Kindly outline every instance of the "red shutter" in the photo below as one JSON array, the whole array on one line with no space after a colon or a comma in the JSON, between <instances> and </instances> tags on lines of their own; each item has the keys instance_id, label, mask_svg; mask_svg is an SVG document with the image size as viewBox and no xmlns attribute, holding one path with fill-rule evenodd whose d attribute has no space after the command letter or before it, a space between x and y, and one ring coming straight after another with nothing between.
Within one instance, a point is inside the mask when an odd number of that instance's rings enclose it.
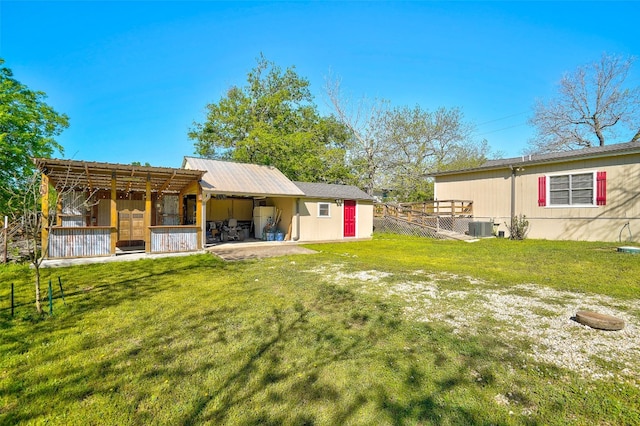
<instances>
[{"instance_id":1,"label":"red shutter","mask_svg":"<svg viewBox=\"0 0 640 426\"><path fill-rule=\"evenodd\" d=\"M538 180L538 205L541 206L546 206L546 177L544 176L540 176Z\"/></svg>"},{"instance_id":2,"label":"red shutter","mask_svg":"<svg viewBox=\"0 0 640 426\"><path fill-rule=\"evenodd\" d=\"M596 205L606 205L606 171L597 172L596 183Z\"/></svg>"}]
</instances>

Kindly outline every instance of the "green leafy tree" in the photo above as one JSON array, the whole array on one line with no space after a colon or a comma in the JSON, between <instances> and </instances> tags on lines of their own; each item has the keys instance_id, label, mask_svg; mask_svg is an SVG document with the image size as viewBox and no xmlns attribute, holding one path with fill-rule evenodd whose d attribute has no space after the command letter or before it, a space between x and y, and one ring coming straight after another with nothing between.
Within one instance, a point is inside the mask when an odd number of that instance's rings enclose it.
<instances>
[{"instance_id":1,"label":"green leafy tree","mask_svg":"<svg viewBox=\"0 0 640 426\"><path fill-rule=\"evenodd\" d=\"M26 185L34 170L31 158L36 157L49 157L56 151L62 152L64 148L53 138L62 132L68 125L68 117L63 114L58 114L52 107L45 103L46 93L38 91L33 91L14 78L11 70L4 66L4 60L0 58L0 211L9 212L8 200L22 187Z\"/></svg>"},{"instance_id":2,"label":"green leafy tree","mask_svg":"<svg viewBox=\"0 0 640 426\"><path fill-rule=\"evenodd\" d=\"M196 123L187 135L194 140L196 154L204 157L230 160L240 162L275 166L291 179L305 181L343 182L349 178L349 170L345 163L345 143L349 135L341 124L332 118L321 117L313 101L308 81L298 75L293 67L283 70L262 55L258 58L257 66L248 73L246 86L232 86L218 102L207 105L207 117L204 123Z\"/></svg>"}]
</instances>

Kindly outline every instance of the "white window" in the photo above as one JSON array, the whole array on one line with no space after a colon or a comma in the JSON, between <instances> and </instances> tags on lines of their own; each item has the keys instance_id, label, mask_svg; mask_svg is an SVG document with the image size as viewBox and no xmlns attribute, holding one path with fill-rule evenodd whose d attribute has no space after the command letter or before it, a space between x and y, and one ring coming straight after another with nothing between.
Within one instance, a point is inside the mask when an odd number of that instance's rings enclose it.
<instances>
[{"instance_id":1,"label":"white window","mask_svg":"<svg viewBox=\"0 0 640 426\"><path fill-rule=\"evenodd\" d=\"M330 217L330 204L328 203L318 203L318 217Z\"/></svg>"},{"instance_id":2,"label":"white window","mask_svg":"<svg viewBox=\"0 0 640 426\"><path fill-rule=\"evenodd\" d=\"M596 204L594 196L595 192L595 173L583 173L581 174L571 174L565 175L549 176L549 206L560 206L587 205L592 206Z\"/></svg>"}]
</instances>

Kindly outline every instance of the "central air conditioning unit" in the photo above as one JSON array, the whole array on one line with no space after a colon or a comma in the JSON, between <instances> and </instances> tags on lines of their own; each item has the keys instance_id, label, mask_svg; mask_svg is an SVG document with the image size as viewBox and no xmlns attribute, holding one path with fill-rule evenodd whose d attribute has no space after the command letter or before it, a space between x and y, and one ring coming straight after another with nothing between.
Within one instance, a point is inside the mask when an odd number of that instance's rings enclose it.
<instances>
[{"instance_id":1,"label":"central air conditioning unit","mask_svg":"<svg viewBox=\"0 0 640 426\"><path fill-rule=\"evenodd\" d=\"M493 234L493 222L469 222L469 230L468 235L475 237L491 237Z\"/></svg>"}]
</instances>

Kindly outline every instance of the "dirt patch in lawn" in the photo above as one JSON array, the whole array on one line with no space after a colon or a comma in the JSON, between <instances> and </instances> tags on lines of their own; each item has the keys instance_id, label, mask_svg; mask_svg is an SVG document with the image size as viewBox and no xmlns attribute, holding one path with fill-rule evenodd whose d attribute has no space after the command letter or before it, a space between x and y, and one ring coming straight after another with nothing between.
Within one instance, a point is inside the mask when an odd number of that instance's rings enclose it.
<instances>
[{"instance_id":1,"label":"dirt patch in lawn","mask_svg":"<svg viewBox=\"0 0 640 426\"><path fill-rule=\"evenodd\" d=\"M410 280L399 280L389 273L378 271L348 271L340 265L332 265L309 271L320 275L334 284L353 285L361 291L373 292L392 298L399 298L404 305L404 312L409 319L447 326L452 332L462 337L487 332L487 328L506 342L513 342L514 350L523 351L524 346L529 348L521 354L535 362L549 364L573 371L585 377L597 379L628 379L638 384L640 379L640 331L636 314L640 309L640 301L623 301L605 296L560 291L532 284L519 284L507 287L497 287L471 277L463 277L450 274L416 271ZM594 329L576 322L573 318L578 310L589 310L611 315L625 320L625 329L618 331L604 331ZM523 345L517 342L530 342Z\"/></svg>"}]
</instances>

